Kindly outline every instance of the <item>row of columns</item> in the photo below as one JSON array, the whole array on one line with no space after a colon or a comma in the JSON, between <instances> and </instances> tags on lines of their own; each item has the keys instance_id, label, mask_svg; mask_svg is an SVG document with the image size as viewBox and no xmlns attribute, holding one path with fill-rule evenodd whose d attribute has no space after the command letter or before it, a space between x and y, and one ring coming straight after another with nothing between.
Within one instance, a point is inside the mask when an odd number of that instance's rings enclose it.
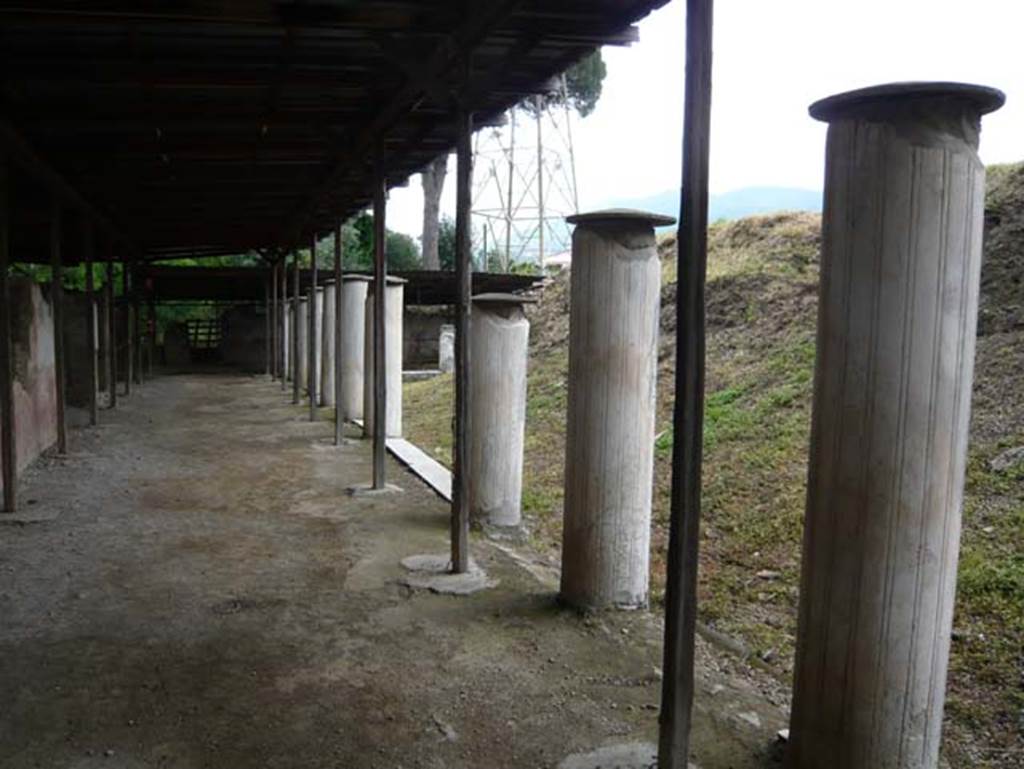
<instances>
[{"instance_id":1,"label":"row of columns","mask_svg":"<svg viewBox=\"0 0 1024 769\"><path fill-rule=\"evenodd\" d=\"M471 388L474 429L470 458L470 518L497 527L515 527L521 524L521 500L529 325L522 307L531 300L512 294L484 294L473 297L471 314L474 326ZM298 358L303 361L311 349L320 350L314 365L319 369L317 405L335 408L340 422L361 420L363 437L372 438L374 429L374 296L372 278L359 274L343 274L340 293L333 279L316 289L318 312L313 345L300 329ZM385 304L386 365L384 379L388 405L385 430L386 438L402 437L402 372L404 280L390 275L386 281ZM299 301L299 328L309 328L309 294ZM310 397L308 365L300 366L300 389ZM293 306L279 308L282 320L294 314ZM280 360L274 365L273 376L278 377L284 363ZM340 294L340 313L334 306ZM296 353L285 350L285 358Z\"/></svg>"},{"instance_id":2,"label":"row of columns","mask_svg":"<svg viewBox=\"0 0 1024 769\"><path fill-rule=\"evenodd\" d=\"M829 123L818 342L790 760L793 768L934 767L937 763L955 584L980 268L984 170L977 156L979 116L1000 106L1003 96L990 89L944 84L881 86L816 103L811 114ZM574 217L568 410L561 598L584 608L633 608L647 605L661 273L653 227L672 221L639 212L608 211ZM480 296L472 304L468 263L459 262L455 340L456 431L451 570L468 569L468 522L473 513L497 525L518 524L528 327L518 299ZM673 517L675 587L667 599L666 682L663 694L661 767L681 766L679 730L688 728L692 686L692 646L699 505L700 423L691 409L701 398L676 406L676 473L697 453L696 475L673 491L673 509L689 510L690 519ZM400 433L400 421L372 419L375 412L400 404L400 361L390 389L392 351L401 347L400 318L393 317L381 258L372 283L348 281L364 293L361 336L341 341L342 372L362 341L364 431L375 438L375 475L386 432ZM458 213L466 211L469 116L460 122ZM684 342L677 364L703 366L703 340L680 327ZM702 261L707 254L700 218L684 227ZM679 293L702 305L703 265ZM358 312L347 314L343 283L339 335L358 329ZM456 218L457 250L468 248L467 218ZM378 188L375 226L383 238L382 190ZM350 415L349 404L339 397L339 415ZM676 508L692 492L697 505Z\"/></svg>"},{"instance_id":3,"label":"row of columns","mask_svg":"<svg viewBox=\"0 0 1024 769\"><path fill-rule=\"evenodd\" d=\"M373 322L375 298L372 290L374 279L361 274L342 274L340 284L333 278L300 297L296 310L294 299L281 301L269 308L272 328L272 376L287 381L295 380L296 370L288 361L295 361L299 391L313 407L336 407L342 421L362 421L366 436L372 436L374 416L373 379L375 347ZM386 364L384 380L389 402L386 433L387 437L400 437L402 433L402 394L401 389L404 294L405 279L388 276L385 305ZM298 333L288 340L288 328L294 328ZM277 347L277 337L287 340L281 347ZM316 412L311 410L311 419L315 419Z\"/></svg>"},{"instance_id":4,"label":"row of columns","mask_svg":"<svg viewBox=\"0 0 1024 769\"><path fill-rule=\"evenodd\" d=\"M404 281L387 274L383 250L385 227L385 185L379 171L374 197L375 256L373 277L342 273L340 227L335 233L335 277L325 288L317 287L316 243L311 242L311 279L305 295L301 296L298 254L292 256L292 294L288 302L285 260L271 268L268 315L273 329L268 344L270 373L283 383L292 380L293 404L304 394L308 399L311 420L316 418L316 406L335 406L336 442L341 442L341 423L362 419L363 436L374 440L373 491L386 490L384 459L385 440L402 435L402 373ZM468 569L468 530L471 517L498 527L520 525L523 452L525 425L528 326L520 296L482 295L471 299L469 219L472 118L460 112L457 187L457 317L455 339L456 376L455 463L452 517L452 570L458 572ZM469 442L470 422L476 422L484 441ZM471 338L470 325L479 327Z\"/></svg>"},{"instance_id":5,"label":"row of columns","mask_svg":"<svg viewBox=\"0 0 1024 769\"><path fill-rule=\"evenodd\" d=\"M1001 106L1004 95L988 88L941 83L882 86L832 97L812 106L811 115L829 123L817 351L789 765L795 769L894 767L900 769L937 767L954 603L981 263L985 170L977 155L980 116ZM569 375L561 599L587 609L640 607L647 604L661 270L653 228L667 220L641 212L608 211L574 217L570 312ZM663 693L661 767L685 766L687 755L678 755L679 718L687 724L692 674L681 669L680 634L667 632L665 651L673 679ZM669 596L667 630L679 617L678 594ZM488 437L473 430L474 446L490 451ZM696 562L688 586L695 590ZM686 429L674 434L677 448Z\"/></svg>"},{"instance_id":6,"label":"row of columns","mask_svg":"<svg viewBox=\"0 0 1024 769\"><path fill-rule=\"evenodd\" d=\"M401 436L402 337L404 280L384 275L384 292L376 291L377 280L364 275L342 273L341 225L334 232L334 275L319 286L315 238L310 240L310 281L303 294L298 250L292 253L290 300L288 290L286 259L282 259L270 269L267 310L270 327L267 371L285 387L291 380L293 404L307 399L310 420L316 420L319 407L335 407L335 444L343 443L342 426L345 421L362 421L364 436L374 438L375 456L372 490L386 490L384 461L377 448L383 451L385 438ZM381 318L375 310L378 293L386 297ZM383 411L386 423L378 430L374 415ZM384 366L376 365L380 351L385 351ZM386 329L379 341L374 331L378 326ZM382 201L378 201L378 217L383 220ZM383 247L379 248L377 263L383 262Z\"/></svg>"},{"instance_id":7,"label":"row of columns","mask_svg":"<svg viewBox=\"0 0 1024 769\"><path fill-rule=\"evenodd\" d=\"M937 765L954 599L979 285L985 171L977 155L979 116L1002 105L1003 95L991 89L945 84L883 86L834 97L812 106L812 115L829 123L817 356L790 752L793 769L892 767L930 769ZM653 228L673 220L640 212L606 211L569 218L575 224L571 281L569 377L561 599L586 609L645 607L648 589L661 271ZM464 493L466 511L496 525L518 524L528 327L518 298L481 296L457 314L456 361L457 422L472 426L456 449L456 500ZM663 692L661 766L686 766L678 751L680 722L688 729L693 670L682 670L685 622L667 634L665 652L673 678ZM453 569L458 571L468 518L452 514ZM695 598L696 560L686 572L677 558L672 565L690 580L669 601ZM668 626L687 613L670 604ZM676 449L688 428L677 417Z\"/></svg>"}]
</instances>

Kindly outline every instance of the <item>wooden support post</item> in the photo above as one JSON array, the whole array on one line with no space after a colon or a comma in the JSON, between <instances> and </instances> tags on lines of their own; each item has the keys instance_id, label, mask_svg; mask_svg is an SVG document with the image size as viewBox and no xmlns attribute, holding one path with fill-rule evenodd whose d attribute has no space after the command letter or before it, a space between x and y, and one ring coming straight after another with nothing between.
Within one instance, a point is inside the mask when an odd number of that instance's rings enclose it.
<instances>
[{"instance_id":1,"label":"wooden support post","mask_svg":"<svg viewBox=\"0 0 1024 769\"><path fill-rule=\"evenodd\" d=\"M56 402L58 438L57 445L59 454L67 454L66 389L66 370L64 339L63 276L63 262L61 250L61 229L62 213L59 199L53 198L50 235L51 275L51 293L53 308Z\"/></svg>"},{"instance_id":2,"label":"wooden support post","mask_svg":"<svg viewBox=\"0 0 1024 769\"><path fill-rule=\"evenodd\" d=\"M106 255L106 271L107 281L106 286L108 331L107 362L109 402L108 406L112 409L117 406L117 345L114 276L113 244L108 242L108 249Z\"/></svg>"},{"instance_id":3,"label":"wooden support post","mask_svg":"<svg viewBox=\"0 0 1024 769\"><path fill-rule=\"evenodd\" d=\"M309 413L310 421L316 421L318 400L317 393L319 384L316 369L316 363L319 346L316 337L317 300L317 283L318 279L317 270L316 235L312 233L310 245L311 283L309 291L307 347L308 373L307 381L309 400Z\"/></svg>"},{"instance_id":4,"label":"wooden support post","mask_svg":"<svg viewBox=\"0 0 1024 769\"><path fill-rule=\"evenodd\" d=\"M469 441L472 439L469 394L472 274L472 260L470 230L472 163L472 115L460 107L457 119L456 225L455 266L457 292L455 354L455 423L451 525L451 566L454 573L466 573L469 567L469 506L470 502L468 469L470 456Z\"/></svg>"},{"instance_id":5,"label":"wooden support post","mask_svg":"<svg viewBox=\"0 0 1024 769\"><path fill-rule=\"evenodd\" d=\"M374 407L373 430L373 488L380 491L386 487L386 425L387 421L385 308L387 271L385 246L386 230L386 179L383 166L383 148L378 144L375 160L376 164L374 180L373 202L374 250L374 271L373 342L374 358L373 363Z\"/></svg>"},{"instance_id":6,"label":"wooden support post","mask_svg":"<svg viewBox=\"0 0 1024 769\"><path fill-rule=\"evenodd\" d=\"M287 283L287 254L282 254L280 265L280 295L279 318L279 366L281 389L286 391L288 374L285 363L287 358L285 351L290 341L285 337L286 321L288 314Z\"/></svg>"},{"instance_id":7,"label":"wooden support post","mask_svg":"<svg viewBox=\"0 0 1024 769\"><path fill-rule=\"evenodd\" d=\"M542 126L544 111L543 107L544 103L543 97L536 95L534 99L537 145L536 151L537 173L538 219L538 260L542 274L545 266L545 228L546 224L545 215L544 186L544 152Z\"/></svg>"},{"instance_id":8,"label":"wooden support post","mask_svg":"<svg viewBox=\"0 0 1024 769\"><path fill-rule=\"evenodd\" d=\"M137 381L140 385L145 383L148 375L147 368L147 357L146 352L148 345L148 312L143 311L141 296L137 296L135 300L137 327Z\"/></svg>"},{"instance_id":9,"label":"wooden support post","mask_svg":"<svg viewBox=\"0 0 1024 769\"><path fill-rule=\"evenodd\" d=\"M297 247L293 252L293 302L291 323L290 323L292 343L291 349L292 353L290 362L292 367L293 392L292 403L297 405L300 401L300 364L298 351L299 343L299 319L300 285L299 251Z\"/></svg>"},{"instance_id":10,"label":"wooden support post","mask_svg":"<svg viewBox=\"0 0 1024 769\"><path fill-rule=\"evenodd\" d=\"M264 343L263 347L264 369L264 374L269 377L273 378L272 357L272 350L271 331L272 327L271 318L271 288L272 278L269 274L264 280ZM272 267L269 272L272 273Z\"/></svg>"},{"instance_id":11,"label":"wooden support post","mask_svg":"<svg viewBox=\"0 0 1024 769\"><path fill-rule=\"evenodd\" d=\"M343 259L342 240L342 222L338 221L334 234L334 263L333 267L335 300L334 359L335 372L334 379L335 422L334 441L335 445L341 445L343 439L342 378L343 373L342 360L342 263Z\"/></svg>"},{"instance_id":12,"label":"wooden support post","mask_svg":"<svg viewBox=\"0 0 1024 769\"><path fill-rule=\"evenodd\" d=\"M144 328L142 318L139 287L135 270L138 261L132 260L132 289L131 300L133 324L133 337L134 343L131 353L134 357L134 380L136 384L141 386L144 381L143 352L143 344Z\"/></svg>"},{"instance_id":13,"label":"wooden support post","mask_svg":"<svg viewBox=\"0 0 1024 769\"><path fill-rule=\"evenodd\" d=\"M132 291L131 278L131 272L128 260L122 260L122 295L124 307L125 327L127 337L125 347L126 351L125 388L124 395L129 397L134 376L134 365L133 356L135 333L131 295Z\"/></svg>"},{"instance_id":14,"label":"wooden support post","mask_svg":"<svg viewBox=\"0 0 1024 769\"><path fill-rule=\"evenodd\" d=\"M90 426L98 425L98 392L99 388L98 369L97 325L99 321L99 316L95 294L93 262L95 243L93 226L89 218L83 217L83 248L84 252L87 311L88 378L91 383L89 401Z\"/></svg>"},{"instance_id":15,"label":"wooden support post","mask_svg":"<svg viewBox=\"0 0 1024 769\"><path fill-rule=\"evenodd\" d=\"M151 379L153 375L153 368L156 351L157 321L155 298L150 294L147 301L148 311L148 344L147 363L148 375Z\"/></svg>"},{"instance_id":16,"label":"wooden support post","mask_svg":"<svg viewBox=\"0 0 1024 769\"><path fill-rule=\"evenodd\" d=\"M10 231L9 187L10 181L7 153L0 146L0 417L2 421L0 428L0 453L2 457L3 497L3 513L15 513L17 506L17 482L16 429L14 409L14 383L10 281L9 272L9 247Z\"/></svg>"},{"instance_id":17,"label":"wooden support post","mask_svg":"<svg viewBox=\"0 0 1024 769\"><path fill-rule=\"evenodd\" d=\"M679 283L676 299L676 360L673 432L676 437L673 448L670 526L666 583L662 697L660 721L658 769L687 769L693 699L701 490L705 350L705 289L707 254L708 182L711 95L713 0L688 0L686 18L686 59L683 144L683 170L677 256Z\"/></svg>"},{"instance_id":18,"label":"wooden support post","mask_svg":"<svg viewBox=\"0 0 1024 769\"><path fill-rule=\"evenodd\" d=\"M98 269L96 277L97 283L97 319L98 345L97 349L98 361L98 385L100 393L105 393L109 387L109 315L105 271L105 265L103 261L103 236L97 227L93 231L95 239L94 253Z\"/></svg>"},{"instance_id":19,"label":"wooden support post","mask_svg":"<svg viewBox=\"0 0 1024 769\"><path fill-rule=\"evenodd\" d=\"M270 326L270 352L271 356L270 373L272 380L279 375L278 342L278 333L279 329L278 316L279 309L278 300L278 273L279 265L276 261L271 268L271 302L268 314Z\"/></svg>"}]
</instances>

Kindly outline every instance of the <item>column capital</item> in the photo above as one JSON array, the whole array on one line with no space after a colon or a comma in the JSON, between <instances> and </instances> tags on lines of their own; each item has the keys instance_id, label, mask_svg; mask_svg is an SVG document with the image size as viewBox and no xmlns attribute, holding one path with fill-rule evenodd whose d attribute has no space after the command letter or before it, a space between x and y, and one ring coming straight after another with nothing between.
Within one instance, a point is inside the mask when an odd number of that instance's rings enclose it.
<instances>
[{"instance_id":1,"label":"column capital","mask_svg":"<svg viewBox=\"0 0 1024 769\"><path fill-rule=\"evenodd\" d=\"M389 287L405 285L409 280L390 274L385 276L385 286ZM375 284L375 280L373 277L369 277L368 281L371 287Z\"/></svg>"},{"instance_id":2,"label":"column capital","mask_svg":"<svg viewBox=\"0 0 1024 769\"><path fill-rule=\"evenodd\" d=\"M929 126L962 138L976 148L981 116L999 109L1005 103L1005 94L998 89L979 85L951 82L901 82L880 85L846 92L824 98L810 105L809 113L814 119L829 123L848 120L859 120L876 123L923 126Z\"/></svg>"},{"instance_id":3,"label":"column capital","mask_svg":"<svg viewBox=\"0 0 1024 769\"><path fill-rule=\"evenodd\" d=\"M472 301L474 305L491 306L521 306L527 304L533 304L537 301L535 298L509 293L485 293L472 296Z\"/></svg>"},{"instance_id":4,"label":"column capital","mask_svg":"<svg viewBox=\"0 0 1024 769\"><path fill-rule=\"evenodd\" d=\"M627 226L641 224L645 224L651 227L668 226L676 223L676 218L669 216L635 209L613 208L584 213L579 213L566 217L566 222L573 225L613 225L618 224Z\"/></svg>"}]
</instances>

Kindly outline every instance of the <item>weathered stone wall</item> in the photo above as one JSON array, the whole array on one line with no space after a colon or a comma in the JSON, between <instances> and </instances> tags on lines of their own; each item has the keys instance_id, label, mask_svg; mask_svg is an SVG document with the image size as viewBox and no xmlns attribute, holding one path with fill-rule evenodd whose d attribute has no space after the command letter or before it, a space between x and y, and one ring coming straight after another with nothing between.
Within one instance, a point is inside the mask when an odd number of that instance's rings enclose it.
<instances>
[{"instance_id":1,"label":"weathered stone wall","mask_svg":"<svg viewBox=\"0 0 1024 769\"><path fill-rule=\"evenodd\" d=\"M18 471L22 470L57 441L56 379L53 313L49 298L38 285L29 279L16 277L11 280L12 348L14 375L14 410L16 441L16 460Z\"/></svg>"},{"instance_id":2,"label":"weathered stone wall","mask_svg":"<svg viewBox=\"0 0 1024 769\"><path fill-rule=\"evenodd\" d=\"M117 350L117 382L123 385L126 381L128 369L129 341L129 311L126 305L120 304L115 309L116 336Z\"/></svg>"},{"instance_id":3,"label":"weathered stone wall","mask_svg":"<svg viewBox=\"0 0 1024 769\"><path fill-rule=\"evenodd\" d=\"M165 366L170 370L180 370L189 368L191 364L187 325L181 322L176 322L168 326L164 333L164 342L163 349Z\"/></svg>"},{"instance_id":4,"label":"weathered stone wall","mask_svg":"<svg viewBox=\"0 0 1024 769\"><path fill-rule=\"evenodd\" d=\"M266 368L266 362L264 358L266 351L266 318L262 307L248 306L244 307L233 307L224 313L224 334L220 343L220 351L226 365L235 367L252 374L262 374Z\"/></svg>"},{"instance_id":5,"label":"weathered stone wall","mask_svg":"<svg viewBox=\"0 0 1024 769\"><path fill-rule=\"evenodd\" d=\"M263 308L254 306L240 306L228 310L225 315L224 333L221 344L222 359L225 363L250 373L263 373L265 369L266 321Z\"/></svg>"},{"instance_id":6,"label":"weathered stone wall","mask_svg":"<svg viewBox=\"0 0 1024 769\"><path fill-rule=\"evenodd\" d=\"M97 316L97 327L98 357L97 367L98 387L100 392L104 393L108 390L107 351L109 343L109 305L105 291L99 290L96 294Z\"/></svg>"},{"instance_id":7,"label":"weathered stone wall","mask_svg":"<svg viewBox=\"0 0 1024 769\"><path fill-rule=\"evenodd\" d=\"M440 332L442 325L453 323L454 316L450 308L433 308L407 307L405 311L403 341L403 360L406 369L434 369L438 368Z\"/></svg>"},{"instance_id":8,"label":"weathered stone wall","mask_svg":"<svg viewBox=\"0 0 1024 769\"><path fill-rule=\"evenodd\" d=\"M66 391L67 405L86 409L90 404L90 376L88 338L88 324L91 316L92 323L96 323L95 309L90 314L89 304L85 295L65 290L63 307L64 311L64 328Z\"/></svg>"}]
</instances>

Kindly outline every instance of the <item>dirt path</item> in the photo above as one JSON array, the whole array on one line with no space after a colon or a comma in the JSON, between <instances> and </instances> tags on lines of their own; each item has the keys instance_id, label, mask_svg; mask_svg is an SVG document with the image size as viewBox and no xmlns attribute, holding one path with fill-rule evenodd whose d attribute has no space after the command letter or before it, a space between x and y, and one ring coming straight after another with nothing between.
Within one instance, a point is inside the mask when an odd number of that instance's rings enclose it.
<instances>
[{"instance_id":1,"label":"dirt path","mask_svg":"<svg viewBox=\"0 0 1024 769\"><path fill-rule=\"evenodd\" d=\"M338 450L330 445L331 424L304 422L306 410L286 404L279 387L256 377L196 376L157 378L103 418L101 428L73 431L71 456L44 461L25 477L20 497L47 522L0 526L0 767L224 767L382 767L556 767L567 754L617 742L653 739L656 732L660 632L653 614L580 616L556 607L553 589L495 546L475 540L476 557L501 585L466 599L410 591L398 584L402 556L446 550L447 506L394 464L389 473L406 491L389 498L351 499L343 489L369 478L369 446L359 441ZM755 690L738 662L704 649L696 731L698 764L703 768L770 766L774 731L782 726L782 713Z\"/></svg>"}]
</instances>

